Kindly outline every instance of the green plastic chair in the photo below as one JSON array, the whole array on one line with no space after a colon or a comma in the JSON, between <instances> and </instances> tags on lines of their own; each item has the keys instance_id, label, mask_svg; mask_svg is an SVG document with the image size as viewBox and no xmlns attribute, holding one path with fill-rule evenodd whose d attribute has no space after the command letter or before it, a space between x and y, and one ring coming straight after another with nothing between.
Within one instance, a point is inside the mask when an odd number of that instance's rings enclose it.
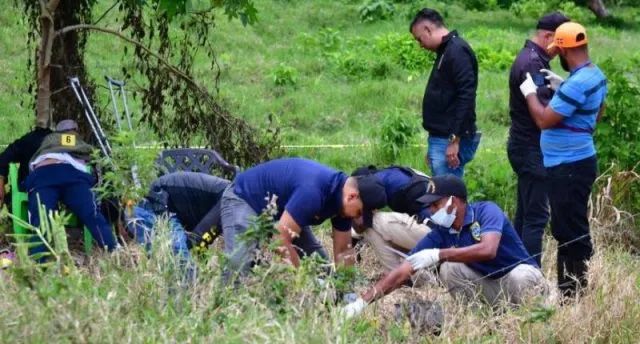
<instances>
[{"instance_id":1,"label":"green plastic chair","mask_svg":"<svg viewBox=\"0 0 640 344\"><path fill-rule=\"evenodd\" d=\"M19 165L11 163L9 167L9 183L11 190L11 196L12 211L14 215L27 222L28 222L28 194L24 192L20 192L18 186L18 169ZM93 238L90 231L84 226L83 237L83 242L85 252L88 256L91 252L93 247ZM17 223L17 221L13 221L13 232L16 234L27 234L29 230L25 227ZM66 225L70 227L79 227L79 221L73 213L70 219ZM21 235L16 236L16 240L23 240Z\"/></svg>"}]
</instances>

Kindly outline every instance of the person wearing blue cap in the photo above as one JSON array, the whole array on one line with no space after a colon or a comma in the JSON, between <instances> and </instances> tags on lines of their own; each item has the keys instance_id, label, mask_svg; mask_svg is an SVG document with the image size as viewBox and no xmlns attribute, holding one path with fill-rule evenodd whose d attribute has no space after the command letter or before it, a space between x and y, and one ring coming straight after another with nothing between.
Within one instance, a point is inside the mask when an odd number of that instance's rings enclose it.
<instances>
[{"instance_id":1,"label":"person wearing blue cap","mask_svg":"<svg viewBox=\"0 0 640 344\"><path fill-rule=\"evenodd\" d=\"M373 175L381 182L384 187L389 209L393 211L374 211L364 213L361 221L355 219L353 236L355 240L364 239L370 246L385 270L390 271L403 261L395 251L399 251L405 253L410 251L430 230L425 222L430 216L428 205L420 200L426 193L430 177L420 171L407 167L396 165L378 169L374 166L364 166L355 170L351 175Z\"/></svg>"},{"instance_id":2,"label":"person wearing blue cap","mask_svg":"<svg viewBox=\"0 0 640 344\"><path fill-rule=\"evenodd\" d=\"M363 294L354 302L344 307L341 311L345 317L352 317L361 313L368 304L400 287L416 272L422 269L432 269L440 264L439 278L454 297L469 300L480 294L486 302L493 305L503 301L514 304L519 304L531 295L546 291L547 284L536 262L527 253L520 239L501 209L494 202L481 202L467 203L467 190L461 178L451 175L433 177L429 184L429 188L422 200L430 205L431 220L435 225L432 229L409 253L404 262L389 273Z\"/></svg>"},{"instance_id":3,"label":"person wearing blue cap","mask_svg":"<svg viewBox=\"0 0 640 344\"><path fill-rule=\"evenodd\" d=\"M333 239L334 259L337 264L353 264L353 253L351 249L351 219L362 216L363 212L384 207L387 202L383 185L374 176L362 176L352 177L314 161L300 158L284 158L265 162L240 173L222 194L220 215L225 246L224 250L228 260L225 275L228 282L230 274L245 275L250 267L258 244L257 240L243 238L255 217L267 209L270 204L275 207L272 218L276 223L277 232L274 239L280 240L279 253L292 264L297 267L301 256L308 256L315 253L326 260L329 256L311 231L311 225L318 225L330 218L333 229Z\"/></svg>"}]
</instances>

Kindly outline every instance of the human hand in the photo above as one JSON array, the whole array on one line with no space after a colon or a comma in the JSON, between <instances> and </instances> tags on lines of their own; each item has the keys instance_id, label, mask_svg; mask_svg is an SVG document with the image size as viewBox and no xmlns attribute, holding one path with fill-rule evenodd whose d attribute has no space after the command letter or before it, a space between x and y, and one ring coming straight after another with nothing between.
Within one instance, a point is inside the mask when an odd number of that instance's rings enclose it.
<instances>
[{"instance_id":1,"label":"human hand","mask_svg":"<svg viewBox=\"0 0 640 344\"><path fill-rule=\"evenodd\" d=\"M439 249L426 249L418 252L408 257L407 256L407 261L411 264L414 271L425 268L431 267L437 264L440 260L439 255Z\"/></svg>"},{"instance_id":2,"label":"human hand","mask_svg":"<svg viewBox=\"0 0 640 344\"><path fill-rule=\"evenodd\" d=\"M555 73L550 70L545 69L541 69L540 72L547 75L544 78L550 82L549 87L550 88L555 91L559 88L561 83L565 81L562 77Z\"/></svg>"},{"instance_id":3,"label":"human hand","mask_svg":"<svg viewBox=\"0 0 640 344\"><path fill-rule=\"evenodd\" d=\"M361 297L357 297L359 298L355 301L343 307L340 311L340 315L345 319L349 319L362 313L366 307L368 302L364 301Z\"/></svg>"},{"instance_id":4,"label":"human hand","mask_svg":"<svg viewBox=\"0 0 640 344\"><path fill-rule=\"evenodd\" d=\"M448 144L446 151L446 155L447 163L448 167L453 169L457 168L460 164L460 161L458 156L459 150L459 143L460 142L456 141Z\"/></svg>"},{"instance_id":5,"label":"human hand","mask_svg":"<svg viewBox=\"0 0 640 344\"><path fill-rule=\"evenodd\" d=\"M535 94L537 91L537 87L534 82L532 78L530 73L527 73L526 76L525 80L523 81L519 87L522 93L525 98L531 94Z\"/></svg>"}]
</instances>

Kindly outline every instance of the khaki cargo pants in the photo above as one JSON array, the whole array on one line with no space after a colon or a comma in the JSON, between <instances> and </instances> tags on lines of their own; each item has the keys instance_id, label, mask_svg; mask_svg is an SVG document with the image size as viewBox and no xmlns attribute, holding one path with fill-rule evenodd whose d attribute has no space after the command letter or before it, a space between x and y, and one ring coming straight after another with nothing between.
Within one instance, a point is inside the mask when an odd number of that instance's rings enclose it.
<instances>
[{"instance_id":1,"label":"khaki cargo pants","mask_svg":"<svg viewBox=\"0 0 640 344\"><path fill-rule=\"evenodd\" d=\"M386 271L392 270L403 262L406 259L395 252L390 248L407 253L431 230L425 225L417 222L414 217L402 213L390 212L375 212L373 219L373 226L361 234L366 242L368 242Z\"/></svg>"}]
</instances>

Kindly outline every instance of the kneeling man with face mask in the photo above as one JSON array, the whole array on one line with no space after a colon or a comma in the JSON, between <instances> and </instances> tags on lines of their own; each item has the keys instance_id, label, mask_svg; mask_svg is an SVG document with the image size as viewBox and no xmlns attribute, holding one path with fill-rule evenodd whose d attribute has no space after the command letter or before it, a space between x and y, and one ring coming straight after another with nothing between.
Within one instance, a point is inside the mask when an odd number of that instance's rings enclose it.
<instances>
[{"instance_id":1,"label":"kneeling man with face mask","mask_svg":"<svg viewBox=\"0 0 640 344\"><path fill-rule=\"evenodd\" d=\"M400 287L415 273L421 269L432 269L440 265L439 276L446 288L454 297L470 300L479 294L486 302L493 305L503 301L513 304L520 304L526 297L541 293L546 290L547 284L536 262L527 252L522 242L502 210L494 202L477 202L468 204L466 187L461 179L452 175L432 177L426 194L422 199L428 201L431 214L432 230L412 249L404 262L394 269L354 302L346 306L342 311L345 317L352 317L362 312L368 304Z\"/></svg>"}]
</instances>

